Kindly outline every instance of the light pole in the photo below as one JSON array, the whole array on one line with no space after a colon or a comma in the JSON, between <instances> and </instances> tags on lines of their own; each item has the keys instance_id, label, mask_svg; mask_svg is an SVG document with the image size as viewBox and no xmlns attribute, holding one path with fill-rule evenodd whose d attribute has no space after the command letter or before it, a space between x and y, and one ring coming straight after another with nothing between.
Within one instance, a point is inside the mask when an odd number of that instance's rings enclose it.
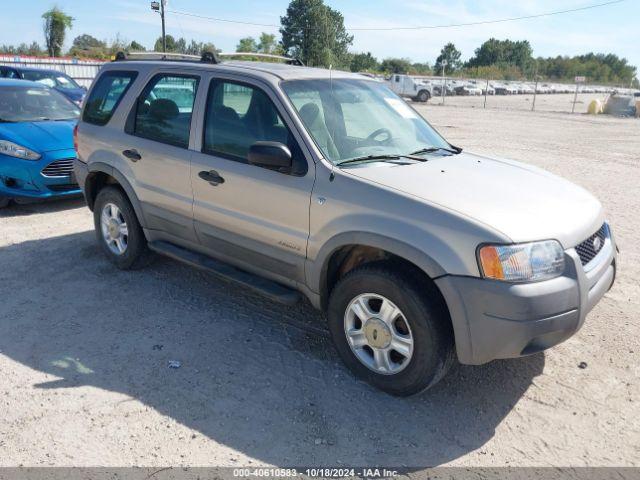
<instances>
[{"instance_id":1,"label":"light pole","mask_svg":"<svg viewBox=\"0 0 640 480\"><path fill-rule=\"evenodd\" d=\"M158 1L151 1L151 9L154 11L159 12L161 17L162 31L162 47L163 53L166 53L166 46L165 23L165 12L166 0L162 0Z\"/></svg>"},{"instance_id":2,"label":"light pole","mask_svg":"<svg viewBox=\"0 0 640 480\"><path fill-rule=\"evenodd\" d=\"M442 94L442 103L444 106L445 100L446 81L445 76L445 68L447 64L448 63L446 59L441 60L442 70L442 88L441 86Z\"/></svg>"}]
</instances>

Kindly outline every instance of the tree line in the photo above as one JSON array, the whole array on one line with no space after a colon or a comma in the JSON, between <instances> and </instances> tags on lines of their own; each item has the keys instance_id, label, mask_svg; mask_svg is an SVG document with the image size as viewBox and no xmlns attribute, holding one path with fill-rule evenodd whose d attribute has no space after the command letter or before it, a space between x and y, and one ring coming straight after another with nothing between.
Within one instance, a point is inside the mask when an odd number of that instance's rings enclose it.
<instances>
[{"instance_id":1,"label":"tree line","mask_svg":"<svg viewBox=\"0 0 640 480\"><path fill-rule=\"evenodd\" d=\"M379 60L369 52L351 52L354 36L348 33L341 13L325 4L323 0L292 0L280 20L280 40L275 35L263 32L258 39L248 36L240 39L236 48L237 52L289 55L300 59L307 65L374 73L404 73L420 75L447 75L510 80L542 78L549 80L572 81L575 76L586 76L589 82L596 83L640 86L636 77L636 67L614 54L589 53L575 56L534 57L532 48L528 40L515 41L491 38L475 49L474 55L466 61L461 60L461 53L452 42L444 45L434 62L414 62L406 58L387 58ZM44 48L37 43L0 46L0 53L18 54L36 56L62 56L66 31L72 27L74 19L55 6L42 15L45 44ZM118 37L110 42L98 39L88 34L82 34L73 39L72 44L66 54L75 57L107 59L119 51L143 51L146 47L135 41L127 42ZM198 55L205 51L218 51L213 43L188 40L166 35L166 51ZM162 40L159 36L152 49L158 51L162 50Z\"/></svg>"}]
</instances>

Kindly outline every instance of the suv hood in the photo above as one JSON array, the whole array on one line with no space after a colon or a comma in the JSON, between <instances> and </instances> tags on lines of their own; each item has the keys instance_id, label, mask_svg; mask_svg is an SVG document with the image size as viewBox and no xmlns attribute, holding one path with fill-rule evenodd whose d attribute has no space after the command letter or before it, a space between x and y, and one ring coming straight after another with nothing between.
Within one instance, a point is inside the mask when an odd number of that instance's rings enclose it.
<instances>
[{"instance_id":1,"label":"suv hood","mask_svg":"<svg viewBox=\"0 0 640 480\"><path fill-rule=\"evenodd\" d=\"M350 174L388 187L474 219L500 232L514 242L522 242L549 239L558 239L565 249L574 246L595 232L604 222L602 207L598 200L583 188L539 168L513 161L486 157L464 152L456 155L429 157L428 161L411 165L371 164L345 169Z\"/></svg>"}]
</instances>

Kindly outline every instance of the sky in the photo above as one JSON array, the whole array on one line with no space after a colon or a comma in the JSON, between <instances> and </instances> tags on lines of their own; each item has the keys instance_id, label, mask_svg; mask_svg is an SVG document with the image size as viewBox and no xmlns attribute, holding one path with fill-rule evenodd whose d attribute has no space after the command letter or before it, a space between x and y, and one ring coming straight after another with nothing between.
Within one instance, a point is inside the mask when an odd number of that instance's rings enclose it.
<instances>
[{"instance_id":1,"label":"sky","mask_svg":"<svg viewBox=\"0 0 640 480\"><path fill-rule=\"evenodd\" d=\"M574 55L589 52L618 54L640 69L640 0L625 0L620 3L562 15L494 24L450 28L396 31L354 31L353 51L370 52L380 59L388 57L406 57L416 62L434 63L444 43L453 42L462 52L462 59L467 60L482 42L492 37L502 39L529 40L536 56ZM149 0L25 0L0 0L0 5L5 4L0 21L0 44L30 43L35 40L43 44L41 14L55 4L75 18L73 28L67 36L67 48L75 36L86 33L103 40L110 40L119 37L128 41L135 40L150 49L161 31L159 14L151 11ZM464 23L537 14L603 3L603 0L324 0L329 5L343 13L346 27L391 27ZM279 19L286 11L289 0L169 0L167 9L214 17L268 24L279 24ZM239 39L246 36L259 36L260 32L278 33L277 27L262 27L212 21L167 13L167 34L213 43L224 51L233 51Z\"/></svg>"}]
</instances>

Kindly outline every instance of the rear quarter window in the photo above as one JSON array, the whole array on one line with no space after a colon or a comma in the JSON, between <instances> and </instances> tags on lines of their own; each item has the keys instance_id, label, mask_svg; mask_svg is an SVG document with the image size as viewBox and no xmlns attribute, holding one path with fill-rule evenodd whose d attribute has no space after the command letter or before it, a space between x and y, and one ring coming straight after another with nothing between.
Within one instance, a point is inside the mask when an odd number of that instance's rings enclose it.
<instances>
[{"instance_id":1,"label":"rear quarter window","mask_svg":"<svg viewBox=\"0 0 640 480\"><path fill-rule=\"evenodd\" d=\"M108 123L116 109L119 103L137 76L137 72L106 72L98 79L87 100L83 115L83 121L93 124L102 126Z\"/></svg>"}]
</instances>

